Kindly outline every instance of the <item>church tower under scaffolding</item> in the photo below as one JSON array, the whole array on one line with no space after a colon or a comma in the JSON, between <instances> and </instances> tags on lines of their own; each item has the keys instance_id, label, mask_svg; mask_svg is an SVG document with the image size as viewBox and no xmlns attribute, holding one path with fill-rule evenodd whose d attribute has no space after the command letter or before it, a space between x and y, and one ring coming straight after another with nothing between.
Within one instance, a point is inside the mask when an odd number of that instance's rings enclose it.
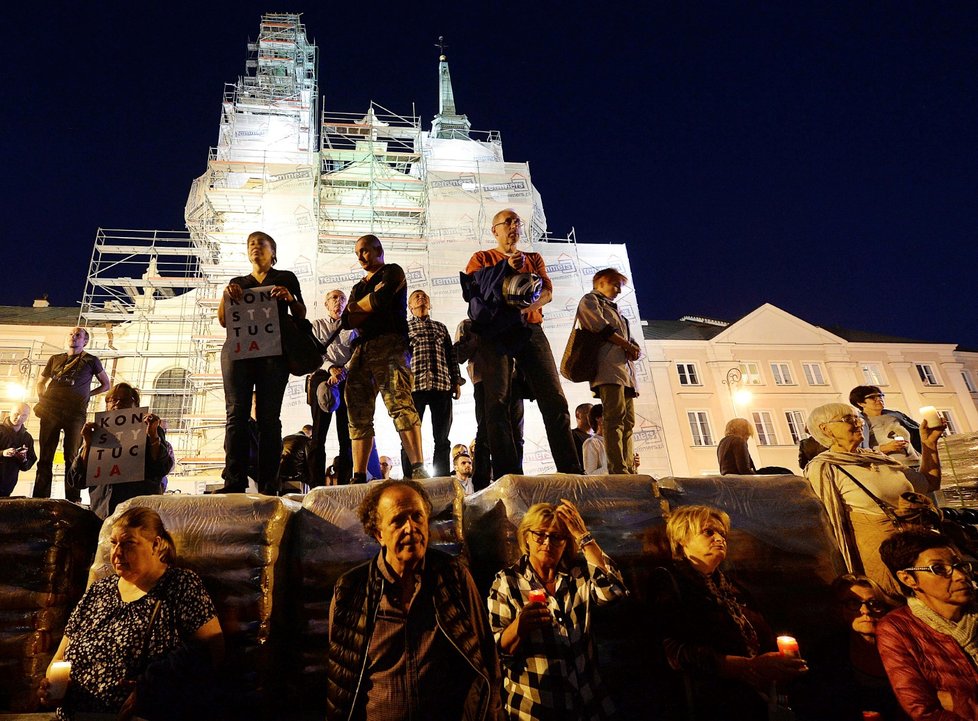
<instances>
[{"instance_id":1,"label":"church tower under scaffolding","mask_svg":"<svg viewBox=\"0 0 978 721\"><path fill-rule=\"evenodd\" d=\"M277 239L279 268L290 269L299 277L310 319L323 315L322 296L333 287L347 291L363 276L352 250L357 237L372 232L383 240L388 261L404 266L411 289L422 288L433 298L432 316L453 330L466 313L457 276L475 250L495 246L488 227L494 213L512 207L526 220L525 246L543 255L554 284L554 299L545 309L545 329L558 357L570 331L579 297L591 289L590 277L598 269L612 265L631 277L625 244L593 246L549 235L541 197L532 183L527 162L506 162L499 132L472 130L468 117L458 113L443 41L438 66L439 110L427 132L415 114L398 114L374 102L359 114L318 108L317 47L309 42L299 14L265 14L256 41L249 44L245 75L225 87L216 147L210 149L205 172L192 183L185 211L187 232L98 230L81 311L81 323L96 329L90 350L103 359L113 380L130 382L143 390L146 403L168 420L181 474L217 474L223 465L224 400L219 361L225 331L216 323L216 306L228 279L251 271L244 251L247 234L260 229ZM658 476L670 471L650 383L636 405L636 441L644 471ZM553 469L542 421L532 408L526 415L525 471L539 474ZM291 378L283 407L283 433L296 432L309 418L302 378ZM470 442L476 430L470 384L456 403L452 442ZM378 450L396 459L400 442L379 401L376 425ZM641 331L635 291L629 288L618 301L638 337ZM591 398L585 385L564 386L571 408ZM425 423L425 458L430 459L430 434ZM649 367L641 362L640 383L649 379Z\"/></svg>"}]
</instances>

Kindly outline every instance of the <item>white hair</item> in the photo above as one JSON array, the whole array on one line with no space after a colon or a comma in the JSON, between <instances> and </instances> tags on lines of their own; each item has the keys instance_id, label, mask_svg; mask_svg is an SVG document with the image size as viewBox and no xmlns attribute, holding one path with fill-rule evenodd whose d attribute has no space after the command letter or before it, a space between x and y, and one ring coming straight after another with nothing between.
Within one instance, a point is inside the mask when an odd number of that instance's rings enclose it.
<instances>
[{"instance_id":1,"label":"white hair","mask_svg":"<svg viewBox=\"0 0 978 721\"><path fill-rule=\"evenodd\" d=\"M821 424L847 416L858 415L859 411L852 406L844 403L829 403L816 408L808 415L807 424L809 432L815 440L828 449L834 444L834 438L826 433L820 428Z\"/></svg>"}]
</instances>

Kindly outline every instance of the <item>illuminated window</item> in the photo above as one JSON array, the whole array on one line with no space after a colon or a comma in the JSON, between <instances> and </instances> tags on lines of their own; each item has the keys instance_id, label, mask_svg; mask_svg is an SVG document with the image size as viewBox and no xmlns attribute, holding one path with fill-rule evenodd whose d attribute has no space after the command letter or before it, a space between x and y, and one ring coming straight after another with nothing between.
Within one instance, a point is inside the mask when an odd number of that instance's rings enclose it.
<instances>
[{"instance_id":1,"label":"illuminated window","mask_svg":"<svg viewBox=\"0 0 978 721\"><path fill-rule=\"evenodd\" d=\"M692 439L693 446L711 446L714 444L708 414L706 411L687 411L687 415L690 427Z\"/></svg>"},{"instance_id":2,"label":"illuminated window","mask_svg":"<svg viewBox=\"0 0 978 721\"><path fill-rule=\"evenodd\" d=\"M759 363L746 361L748 362L741 362L739 366L742 374L742 383L746 385L762 385L763 381L760 370Z\"/></svg>"},{"instance_id":3,"label":"illuminated window","mask_svg":"<svg viewBox=\"0 0 978 721\"><path fill-rule=\"evenodd\" d=\"M191 411L192 393L189 386L189 373L183 368L172 368L159 374L154 383L154 391L150 404L150 411L159 416L172 427L176 427L185 415Z\"/></svg>"},{"instance_id":4,"label":"illuminated window","mask_svg":"<svg viewBox=\"0 0 978 721\"><path fill-rule=\"evenodd\" d=\"M971 393L975 393L977 392L975 384L970 372L971 371L966 370L962 370L962 376L963 380L967 389Z\"/></svg>"},{"instance_id":5,"label":"illuminated window","mask_svg":"<svg viewBox=\"0 0 978 721\"><path fill-rule=\"evenodd\" d=\"M938 412L946 424L947 426L947 434L952 435L960 432L955 419L950 409L938 409Z\"/></svg>"},{"instance_id":6,"label":"illuminated window","mask_svg":"<svg viewBox=\"0 0 978 721\"><path fill-rule=\"evenodd\" d=\"M777 439L772 417L770 411L753 411L752 416L757 436L757 441L760 446L777 445Z\"/></svg>"},{"instance_id":7,"label":"illuminated window","mask_svg":"<svg viewBox=\"0 0 978 721\"><path fill-rule=\"evenodd\" d=\"M871 362L865 362L860 365L866 385L883 386L887 385L886 378L883 373L882 367L879 363Z\"/></svg>"},{"instance_id":8,"label":"illuminated window","mask_svg":"<svg viewBox=\"0 0 978 721\"><path fill-rule=\"evenodd\" d=\"M941 385L933 368L930 364L924 363L917 363L915 365L920 379L924 386L937 386Z\"/></svg>"},{"instance_id":9,"label":"illuminated window","mask_svg":"<svg viewBox=\"0 0 978 721\"><path fill-rule=\"evenodd\" d=\"M806 423L806 416L804 411L798 410L786 410L785 415L786 421L794 444L798 444L806 435L804 430Z\"/></svg>"},{"instance_id":10,"label":"illuminated window","mask_svg":"<svg viewBox=\"0 0 978 721\"><path fill-rule=\"evenodd\" d=\"M701 385L698 376L697 369L695 363L677 363L676 366L680 384L686 386L696 386Z\"/></svg>"},{"instance_id":11,"label":"illuminated window","mask_svg":"<svg viewBox=\"0 0 978 721\"><path fill-rule=\"evenodd\" d=\"M795 385L792 375L789 362L771 362L770 367L775 384L780 386Z\"/></svg>"},{"instance_id":12,"label":"illuminated window","mask_svg":"<svg viewBox=\"0 0 978 721\"><path fill-rule=\"evenodd\" d=\"M809 386L818 386L827 385L821 364L817 362L804 362L802 364L805 377Z\"/></svg>"}]
</instances>

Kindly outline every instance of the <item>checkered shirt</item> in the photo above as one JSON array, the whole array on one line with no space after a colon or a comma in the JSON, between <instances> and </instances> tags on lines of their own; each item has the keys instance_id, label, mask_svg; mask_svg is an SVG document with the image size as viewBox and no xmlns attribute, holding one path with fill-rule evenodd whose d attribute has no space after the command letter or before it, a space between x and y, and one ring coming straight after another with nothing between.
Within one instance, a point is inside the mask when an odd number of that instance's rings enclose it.
<instances>
[{"instance_id":1,"label":"checkered shirt","mask_svg":"<svg viewBox=\"0 0 978 721\"><path fill-rule=\"evenodd\" d=\"M555 594L548 597L548 605L554 618L553 627L534 630L529 638L522 641L516 655L508 655L499 650L504 677L503 694L508 718L528 721L559 712L561 717L597 721L612 717L615 709L604 689L597 667L597 656L590 633L592 604L603 605L625 596L627 592L619 571L606 555L607 573L581 559L568 569L559 571ZM531 588L542 588L530 566L528 557L524 555L518 563L497 573L488 598L490 624L498 648L503 631L512 623L528 599Z\"/></svg>"},{"instance_id":2,"label":"checkered shirt","mask_svg":"<svg viewBox=\"0 0 978 721\"><path fill-rule=\"evenodd\" d=\"M460 383L460 370L452 339L445 325L428 317L420 319L413 316L408 321L408 331L412 357L411 369L414 375L414 391L450 391Z\"/></svg>"}]
</instances>

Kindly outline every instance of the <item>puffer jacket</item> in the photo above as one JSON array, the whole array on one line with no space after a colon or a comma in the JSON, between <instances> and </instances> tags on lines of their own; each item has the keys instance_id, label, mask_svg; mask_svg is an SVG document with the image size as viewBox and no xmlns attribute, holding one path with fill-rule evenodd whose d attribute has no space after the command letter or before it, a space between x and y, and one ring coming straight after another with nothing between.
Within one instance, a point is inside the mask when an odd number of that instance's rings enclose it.
<instances>
[{"instance_id":1,"label":"puffer jacket","mask_svg":"<svg viewBox=\"0 0 978 721\"><path fill-rule=\"evenodd\" d=\"M438 626L460 657L460 662L470 666L475 673L459 718L468 721L484 721L502 718L500 670L486 611L470 575L460 560L430 548L426 554L423 574L434 590L432 601ZM385 580L374 560L350 570L338 580L334 592L327 667L327 721L347 721L359 703L366 672L367 654L383 592ZM415 603L427 602L419 597Z\"/></svg>"}]
</instances>

